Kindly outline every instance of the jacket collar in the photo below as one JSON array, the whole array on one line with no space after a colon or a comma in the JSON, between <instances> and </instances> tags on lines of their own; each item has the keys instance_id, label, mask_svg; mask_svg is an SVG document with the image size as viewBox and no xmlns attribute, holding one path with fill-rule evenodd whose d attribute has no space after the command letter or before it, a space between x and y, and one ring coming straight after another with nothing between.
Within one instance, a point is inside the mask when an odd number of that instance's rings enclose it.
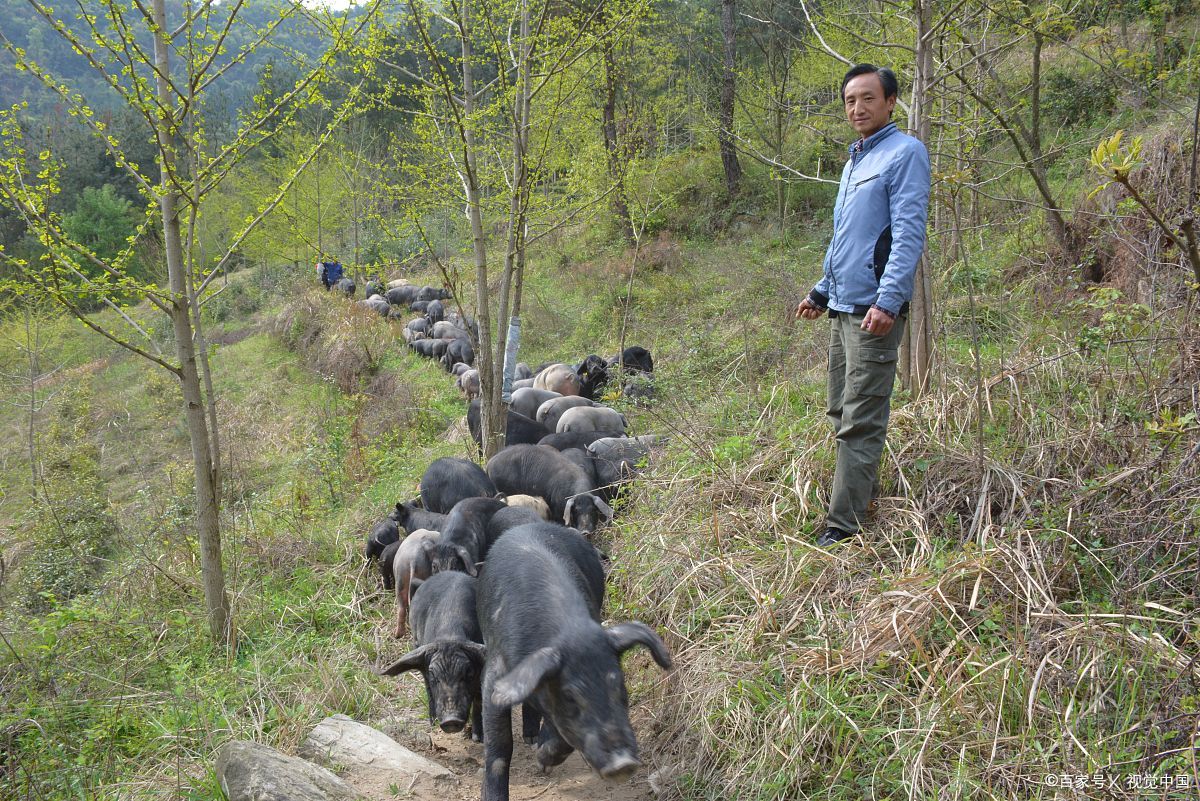
<instances>
[{"instance_id":1,"label":"jacket collar","mask_svg":"<svg viewBox=\"0 0 1200 801\"><path fill-rule=\"evenodd\" d=\"M895 122L889 122L888 124L865 139L861 139L857 140L850 145L848 149L852 156L868 152L882 140L894 132L898 130Z\"/></svg>"}]
</instances>

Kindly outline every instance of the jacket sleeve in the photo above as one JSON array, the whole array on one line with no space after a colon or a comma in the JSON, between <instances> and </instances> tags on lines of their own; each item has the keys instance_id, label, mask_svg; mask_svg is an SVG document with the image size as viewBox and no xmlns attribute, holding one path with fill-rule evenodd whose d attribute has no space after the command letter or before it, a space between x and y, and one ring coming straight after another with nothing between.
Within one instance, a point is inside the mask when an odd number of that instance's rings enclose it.
<instances>
[{"instance_id":1,"label":"jacket sleeve","mask_svg":"<svg viewBox=\"0 0 1200 801\"><path fill-rule=\"evenodd\" d=\"M823 275L809 294L809 299L815 303L819 308L824 309L828 308L829 298L829 281L830 281L828 264L833 245L832 240L827 249L825 257L823 261Z\"/></svg>"},{"instance_id":2,"label":"jacket sleeve","mask_svg":"<svg viewBox=\"0 0 1200 801\"><path fill-rule=\"evenodd\" d=\"M848 161L843 167L839 183L839 189L835 200L833 218L834 235L832 235L823 260L823 273L821 278L810 293L809 298L823 309L827 307L829 302L830 288L831 258L834 247L839 218L839 211L847 186L847 180L852 164Z\"/></svg>"},{"instance_id":3,"label":"jacket sleeve","mask_svg":"<svg viewBox=\"0 0 1200 801\"><path fill-rule=\"evenodd\" d=\"M895 315L911 297L916 269L925 245L931 178L929 155L923 143L915 139L898 157L898 162L889 173L888 180L892 241L889 257L879 284L876 305Z\"/></svg>"}]
</instances>

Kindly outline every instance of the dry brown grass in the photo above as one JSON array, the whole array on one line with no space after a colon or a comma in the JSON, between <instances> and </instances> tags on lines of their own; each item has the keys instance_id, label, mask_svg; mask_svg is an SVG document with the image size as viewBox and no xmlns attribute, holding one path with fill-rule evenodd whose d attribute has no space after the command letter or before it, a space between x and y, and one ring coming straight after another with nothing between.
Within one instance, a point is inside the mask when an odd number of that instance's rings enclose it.
<instances>
[{"instance_id":1,"label":"dry brown grass","mask_svg":"<svg viewBox=\"0 0 1200 801\"><path fill-rule=\"evenodd\" d=\"M375 312L357 306L340 298L331 298L316 289L298 296L284 308L274 322L274 333L301 355L312 369L335 382L342 392L349 394L359 391L378 367L379 361L389 349L397 346L391 326L383 322Z\"/></svg>"},{"instance_id":2,"label":"dry brown grass","mask_svg":"<svg viewBox=\"0 0 1200 801\"><path fill-rule=\"evenodd\" d=\"M1187 773L1200 785L1191 751L1197 737L1200 643L1192 632L1200 595L1196 588L1200 449L1152 442L1143 425L1115 408L1133 398L1156 404L1165 387L1142 378L1172 344L1151 342L1125 360L1080 358L1065 341L1014 353L1014 368L981 385L948 373L940 391L914 403L897 403L874 518L863 545L825 551L812 545L831 471L828 435L817 411L796 427L796 408L780 402L793 385L741 386L762 405L750 426L719 422L701 399L652 412L654 425L674 429L670 451L628 500L627 530L611 535L621 615L643 617L664 631L678 658L674 674L647 686L659 733L653 745L669 798L1057 798L1047 775ZM1076 798L1135 797L1123 788L1088 786ZM747 446L733 458L722 444L736 430Z\"/></svg>"}]
</instances>

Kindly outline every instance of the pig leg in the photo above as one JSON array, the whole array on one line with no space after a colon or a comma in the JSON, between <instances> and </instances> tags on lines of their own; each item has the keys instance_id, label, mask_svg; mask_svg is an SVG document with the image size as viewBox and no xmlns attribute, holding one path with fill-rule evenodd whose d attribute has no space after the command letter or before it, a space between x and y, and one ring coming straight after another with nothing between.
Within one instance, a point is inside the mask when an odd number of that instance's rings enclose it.
<instances>
[{"instance_id":1,"label":"pig leg","mask_svg":"<svg viewBox=\"0 0 1200 801\"><path fill-rule=\"evenodd\" d=\"M482 720L483 708L481 686L476 689L472 703L470 737L473 742L482 742L483 738L483 724Z\"/></svg>"},{"instance_id":2,"label":"pig leg","mask_svg":"<svg viewBox=\"0 0 1200 801\"><path fill-rule=\"evenodd\" d=\"M482 801L509 801L509 769L513 748L511 707L501 707L492 701L496 671L490 669L485 672L482 694L484 699L483 712L485 773L482 786Z\"/></svg>"},{"instance_id":3,"label":"pig leg","mask_svg":"<svg viewBox=\"0 0 1200 801\"><path fill-rule=\"evenodd\" d=\"M403 584L399 580L396 584L396 613L395 624L393 634L396 639L400 639L405 635L407 627L406 624L406 602L408 595L407 579Z\"/></svg>"},{"instance_id":4,"label":"pig leg","mask_svg":"<svg viewBox=\"0 0 1200 801\"><path fill-rule=\"evenodd\" d=\"M529 745L535 745L538 740L541 723L541 715L531 700L526 700L522 705L522 734L525 743Z\"/></svg>"},{"instance_id":5,"label":"pig leg","mask_svg":"<svg viewBox=\"0 0 1200 801\"><path fill-rule=\"evenodd\" d=\"M570 754L574 750L559 734L549 718L543 718L536 754L537 761L543 772L548 772L551 767L561 764Z\"/></svg>"}]
</instances>

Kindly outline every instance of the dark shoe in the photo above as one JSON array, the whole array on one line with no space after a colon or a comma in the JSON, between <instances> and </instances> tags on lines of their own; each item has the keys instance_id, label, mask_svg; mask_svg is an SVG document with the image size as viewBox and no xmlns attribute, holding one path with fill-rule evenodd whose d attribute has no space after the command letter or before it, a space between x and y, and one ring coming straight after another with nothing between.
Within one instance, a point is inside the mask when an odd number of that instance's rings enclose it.
<instances>
[{"instance_id":1,"label":"dark shoe","mask_svg":"<svg viewBox=\"0 0 1200 801\"><path fill-rule=\"evenodd\" d=\"M816 544L820 547L828 547L848 539L855 537L856 533L845 532L835 528L828 528L826 532L818 537Z\"/></svg>"}]
</instances>

